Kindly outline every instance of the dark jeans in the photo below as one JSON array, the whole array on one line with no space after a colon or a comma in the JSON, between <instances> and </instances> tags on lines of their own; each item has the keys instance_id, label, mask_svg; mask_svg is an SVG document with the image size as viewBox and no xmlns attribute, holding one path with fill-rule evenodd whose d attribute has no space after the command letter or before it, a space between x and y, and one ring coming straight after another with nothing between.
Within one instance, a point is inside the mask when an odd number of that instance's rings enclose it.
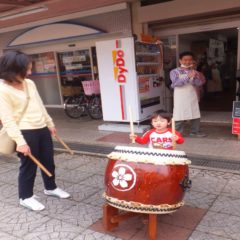
<instances>
[{"instance_id":1,"label":"dark jeans","mask_svg":"<svg viewBox=\"0 0 240 240\"><path fill-rule=\"evenodd\" d=\"M53 144L52 140L51 135L47 127L41 129L27 130L22 130L22 133L25 139L31 150L31 152L53 175L53 177L49 177L41 171L45 189L49 190L53 190L57 187L55 181L55 168L53 156ZM19 198L23 199L28 198L33 196L34 181L36 176L37 166L29 157L25 156L21 153L18 153L18 157L19 157L21 161L21 165L19 171L18 185L19 187Z\"/></svg>"},{"instance_id":2,"label":"dark jeans","mask_svg":"<svg viewBox=\"0 0 240 240\"><path fill-rule=\"evenodd\" d=\"M200 128L200 118L196 119L194 119L190 120L191 124L191 133L198 133ZM184 125L185 125L184 121L176 121L175 124L176 130L182 134L183 134L184 130Z\"/></svg>"}]
</instances>

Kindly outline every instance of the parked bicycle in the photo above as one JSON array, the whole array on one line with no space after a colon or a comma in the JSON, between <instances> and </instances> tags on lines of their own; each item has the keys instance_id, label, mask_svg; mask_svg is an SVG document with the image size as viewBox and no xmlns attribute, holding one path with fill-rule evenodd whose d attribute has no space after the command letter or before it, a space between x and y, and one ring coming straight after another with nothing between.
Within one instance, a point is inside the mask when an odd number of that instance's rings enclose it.
<instances>
[{"instance_id":1,"label":"parked bicycle","mask_svg":"<svg viewBox=\"0 0 240 240\"><path fill-rule=\"evenodd\" d=\"M81 117L87 114L88 115L93 119L101 119L102 117L102 110L101 99L100 94L99 81L95 80L90 80L92 81L83 81L82 84L83 85L84 93L79 95L74 96L70 96L66 99L64 103L65 114L71 118L75 118L76 119Z\"/></svg>"}]
</instances>

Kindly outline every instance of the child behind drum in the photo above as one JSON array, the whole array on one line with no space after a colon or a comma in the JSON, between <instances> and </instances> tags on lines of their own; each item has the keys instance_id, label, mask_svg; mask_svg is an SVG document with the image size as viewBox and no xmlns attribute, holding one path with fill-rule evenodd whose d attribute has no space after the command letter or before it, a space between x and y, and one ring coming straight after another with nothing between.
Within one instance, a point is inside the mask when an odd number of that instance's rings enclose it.
<instances>
[{"instance_id":1,"label":"child behind drum","mask_svg":"<svg viewBox=\"0 0 240 240\"><path fill-rule=\"evenodd\" d=\"M151 148L166 149L170 150L173 149L173 137L172 130L173 129L169 128L171 123L171 115L167 113L164 113L159 111L152 114L151 119L151 123L153 127L154 128L148 131L141 137L138 136L134 134L130 134L130 139L135 139L136 142L140 144L145 144L149 143L149 147ZM184 143L184 139L179 132L176 131L175 134L174 139L176 143L180 144Z\"/></svg>"}]
</instances>

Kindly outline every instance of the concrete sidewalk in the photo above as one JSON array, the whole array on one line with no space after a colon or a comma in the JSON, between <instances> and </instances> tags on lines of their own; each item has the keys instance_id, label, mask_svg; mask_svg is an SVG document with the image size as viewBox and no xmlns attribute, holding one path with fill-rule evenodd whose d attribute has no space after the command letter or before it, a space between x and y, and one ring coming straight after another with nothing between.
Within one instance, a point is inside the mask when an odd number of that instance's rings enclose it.
<instances>
[{"instance_id":1,"label":"concrete sidewalk","mask_svg":"<svg viewBox=\"0 0 240 240\"><path fill-rule=\"evenodd\" d=\"M94 144L106 146L125 145L129 145L130 143L128 136L128 133L121 133L105 131L99 131L97 126L102 125L103 121L97 120L93 120L88 117L84 117L79 119L71 119L67 117L62 109L49 109L49 112L53 118L55 122L59 132L60 136L67 141L74 142L89 144ZM185 137L185 143L182 145L178 145L177 149L185 151L188 155L201 157L208 158L228 160L240 161L240 156L239 151L240 147L240 143L235 136L231 134L231 126L227 125L221 126L217 126L206 124L202 126L202 130L208 134L208 137L204 138L193 138Z\"/></svg>"},{"instance_id":2,"label":"concrete sidewalk","mask_svg":"<svg viewBox=\"0 0 240 240\"><path fill-rule=\"evenodd\" d=\"M147 240L147 225L144 224L142 218L136 217L123 223L111 232L105 232L102 225L102 206L104 202L102 195L104 191L104 172L107 162L107 158L99 158L81 155L75 155L73 156L63 153L55 156L56 168L56 179L58 186L64 189L70 193L72 198L63 200L43 195L43 186L40 174L37 175L34 192L40 201L45 205L46 209L40 212L33 212L18 205L17 188L17 179L19 163L16 159L12 158L0 157L0 240L120 240ZM158 216L158 240L240 240L240 212L239 208L240 202L240 175L218 171L204 170L190 167L190 176L193 184L191 190L186 193L185 200L186 205L176 212L172 214Z\"/></svg>"},{"instance_id":3,"label":"concrete sidewalk","mask_svg":"<svg viewBox=\"0 0 240 240\"><path fill-rule=\"evenodd\" d=\"M108 159L83 155L70 155L63 153L56 153L55 159L56 165L56 179L58 186L69 192L72 198L63 200L43 195L43 186L40 174L37 175L34 192L39 199L47 208L41 212L32 212L19 206L18 201L17 179L19 163L14 157L8 158L0 156L0 240L122 240L147 240L147 227L139 216L123 223L111 232L105 232L102 225L102 206L105 202L101 195L104 191L104 173ZM158 215L158 240L240 240L240 212L239 208L240 202L240 174L235 171L213 170L190 166L190 177L192 181L192 189L186 193L185 200L186 205L172 215ZM99 132L96 127L103 122L94 121L86 117L78 120L68 119L61 110L56 111L50 112L55 121L61 137L67 141L106 146L125 145L129 143L128 134L112 132ZM180 147L188 153L197 154L209 157L239 160L239 149L240 143L236 141L229 131L228 127L221 128L205 126L204 131L212 130L208 138L200 139L186 138L186 143Z\"/></svg>"}]
</instances>

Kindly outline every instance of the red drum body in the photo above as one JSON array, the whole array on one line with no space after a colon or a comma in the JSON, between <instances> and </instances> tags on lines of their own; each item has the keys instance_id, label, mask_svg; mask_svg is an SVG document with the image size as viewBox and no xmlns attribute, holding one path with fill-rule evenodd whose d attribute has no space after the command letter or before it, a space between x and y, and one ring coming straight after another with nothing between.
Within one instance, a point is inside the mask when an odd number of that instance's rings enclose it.
<instances>
[{"instance_id":1,"label":"red drum body","mask_svg":"<svg viewBox=\"0 0 240 240\"><path fill-rule=\"evenodd\" d=\"M184 205L183 200L185 190L190 187L191 182L189 179L188 166L191 162L187 158L186 154L182 151L152 149L128 147L116 147L114 151L108 156L109 160L105 174L105 193L104 195L108 204L114 207L125 210L135 212L146 213L163 214L172 212Z\"/></svg>"}]
</instances>

